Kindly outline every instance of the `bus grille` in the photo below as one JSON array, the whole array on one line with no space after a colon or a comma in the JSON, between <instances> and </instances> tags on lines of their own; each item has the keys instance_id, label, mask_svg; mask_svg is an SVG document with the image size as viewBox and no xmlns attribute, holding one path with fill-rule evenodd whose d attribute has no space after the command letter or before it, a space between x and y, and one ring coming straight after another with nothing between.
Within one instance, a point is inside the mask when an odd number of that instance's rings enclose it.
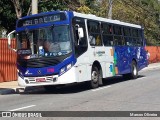
<instances>
[{"instance_id":1,"label":"bus grille","mask_svg":"<svg viewBox=\"0 0 160 120\"><path fill-rule=\"evenodd\" d=\"M31 59L29 60L17 60L18 65L23 66L21 67L25 67L28 68L26 67L33 68L38 68L52 66L59 64L61 61L62 60L50 59Z\"/></svg>"},{"instance_id":2,"label":"bus grille","mask_svg":"<svg viewBox=\"0 0 160 120\"><path fill-rule=\"evenodd\" d=\"M52 77L54 76L46 76L48 77L38 77L40 78L45 78L44 84L45 83L50 82L54 82L53 79L53 78L57 78L57 76ZM37 83L36 79L39 78L37 77L29 77L24 79L28 81L28 83Z\"/></svg>"},{"instance_id":3,"label":"bus grille","mask_svg":"<svg viewBox=\"0 0 160 120\"><path fill-rule=\"evenodd\" d=\"M27 68L27 67L30 68L40 68L45 67L54 66L62 62L63 60L71 55L71 53L65 55L54 57L43 57L39 58L27 59L21 59L17 57L17 64L20 66Z\"/></svg>"}]
</instances>

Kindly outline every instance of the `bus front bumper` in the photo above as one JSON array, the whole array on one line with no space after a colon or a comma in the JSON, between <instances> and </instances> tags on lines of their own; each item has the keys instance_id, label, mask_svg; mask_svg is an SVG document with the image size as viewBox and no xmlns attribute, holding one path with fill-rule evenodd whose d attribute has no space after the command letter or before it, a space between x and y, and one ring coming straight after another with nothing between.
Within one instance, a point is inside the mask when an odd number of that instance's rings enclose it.
<instances>
[{"instance_id":1,"label":"bus front bumper","mask_svg":"<svg viewBox=\"0 0 160 120\"><path fill-rule=\"evenodd\" d=\"M23 87L32 86L37 86L52 85L59 85L73 83L77 82L77 78L75 72L75 67L73 67L65 73L60 76L56 75L51 76L35 77L25 77L23 78L18 75L18 82L19 86Z\"/></svg>"}]
</instances>

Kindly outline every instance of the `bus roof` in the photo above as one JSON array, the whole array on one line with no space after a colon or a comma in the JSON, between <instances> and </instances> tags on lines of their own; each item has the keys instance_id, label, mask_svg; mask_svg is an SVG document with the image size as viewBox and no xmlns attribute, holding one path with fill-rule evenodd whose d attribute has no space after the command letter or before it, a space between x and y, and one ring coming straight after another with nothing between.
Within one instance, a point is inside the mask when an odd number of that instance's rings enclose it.
<instances>
[{"instance_id":1,"label":"bus roof","mask_svg":"<svg viewBox=\"0 0 160 120\"><path fill-rule=\"evenodd\" d=\"M130 27L139 28L141 29L142 27L139 25L129 23L120 21L118 20L113 20L105 18L94 16L96 15L90 14L86 14L75 12L73 12L74 16L80 17L84 18L89 19L100 21L101 21L114 24L126 26ZM23 17L20 19L18 20L21 20L33 17L37 17L45 15L49 15L55 13L71 12L73 11L52 11L48 12L44 12L28 16Z\"/></svg>"},{"instance_id":2,"label":"bus roof","mask_svg":"<svg viewBox=\"0 0 160 120\"><path fill-rule=\"evenodd\" d=\"M130 27L139 28L143 28L139 25L134 24L118 21L120 20L113 20L105 18L94 16L96 15L90 14L86 14L75 12L73 12L74 16L81 17L89 19L101 21L114 24L126 26Z\"/></svg>"}]
</instances>

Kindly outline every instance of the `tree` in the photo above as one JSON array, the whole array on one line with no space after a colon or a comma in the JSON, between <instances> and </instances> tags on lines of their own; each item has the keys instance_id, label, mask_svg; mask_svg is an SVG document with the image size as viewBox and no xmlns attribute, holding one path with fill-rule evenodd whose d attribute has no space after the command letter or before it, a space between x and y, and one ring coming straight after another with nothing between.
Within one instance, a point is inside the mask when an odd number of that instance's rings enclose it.
<instances>
[{"instance_id":1,"label":"tree","mask_svg":"<svg viewBox=\"0 0 160 120\"><path fill-rule=\"evenodd\" d=\"M126 22L128 22L142 25L144 27L145 31L145 36L147 39L147 44L150 45L156 45L158 41L160 41L159 35L160 31L160 27L158 23L158 19L157 14L160 13L159 9L160 7L157 0L120 0L118 1L114 1L113 12L113 18L116 19Z\"/></svg>"},{"instance_id":2,"label":"tree","mask_svg":"<svg viewBox=\"0 0 160 120\"><path fill-rule=\"evenodd\" d=\"M22 16L22 8L24 1L25 0L18 1L20 0L11 0L13 3L16 13L18 19L20 19Z\"/></svg>"},{"instance_id":3,"label":"tree","mask_svg":"<svg viewBox=\"0 0 160 120\"><path fill-rule=\"evenodd\" d=\"M1 1L0 2L0 14L1 18L0 16L1 27L5 28L7 31L8 32L9 32L15 29L16 24L16 20L27 14L28 9L30 5L30 1L32 0L26 0L24 3L24 0L3 0ZM15 11L17 12L14 12Z\"/></svg>"},{"instance_id":4,"label":"tree","mask_svg":"<svg viewBox=\"0 0 160 120\"><path fill-rule=\"evenodd\" d=\"M15 23L16 25L15 19L16 21L16 14L12 11L14 11L14 7L11 1L9 0L2 0L4 1L0 1L0 7L1 5L0 10L0 14L1 18L0 16L1 27L5 28L7 31L11 31L11 30L15 29Z\"/></svg>"}]
</instances>

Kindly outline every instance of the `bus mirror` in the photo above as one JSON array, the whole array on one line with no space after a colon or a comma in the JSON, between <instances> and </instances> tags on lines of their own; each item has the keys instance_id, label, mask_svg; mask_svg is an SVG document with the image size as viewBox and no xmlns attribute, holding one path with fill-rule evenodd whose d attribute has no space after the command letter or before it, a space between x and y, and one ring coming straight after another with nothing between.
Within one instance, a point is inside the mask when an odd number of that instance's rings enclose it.
<instances>
[{"instance_id":1,"label":"bus mirror","mask_svg":"<svg viewBox=\"0 0 160 120\"><path fill-rule=\"evenodd\" d=\"M17 50L11 47L11 37L15 32L15 30L11 32L7 35L8 41L8 48L16 52Z\"/></svg>"},{"instance_id":2,"label":"bus mirror","mask_svg":"<svg viewBox=\"0 0 160 120\"><path fill-rule=\"evenodd\" d=\"M83 38L84 37L84 33L83 28L79 27L81 28L78 28L78 35L79 39Z\"/></svg>"}]
</instances>

